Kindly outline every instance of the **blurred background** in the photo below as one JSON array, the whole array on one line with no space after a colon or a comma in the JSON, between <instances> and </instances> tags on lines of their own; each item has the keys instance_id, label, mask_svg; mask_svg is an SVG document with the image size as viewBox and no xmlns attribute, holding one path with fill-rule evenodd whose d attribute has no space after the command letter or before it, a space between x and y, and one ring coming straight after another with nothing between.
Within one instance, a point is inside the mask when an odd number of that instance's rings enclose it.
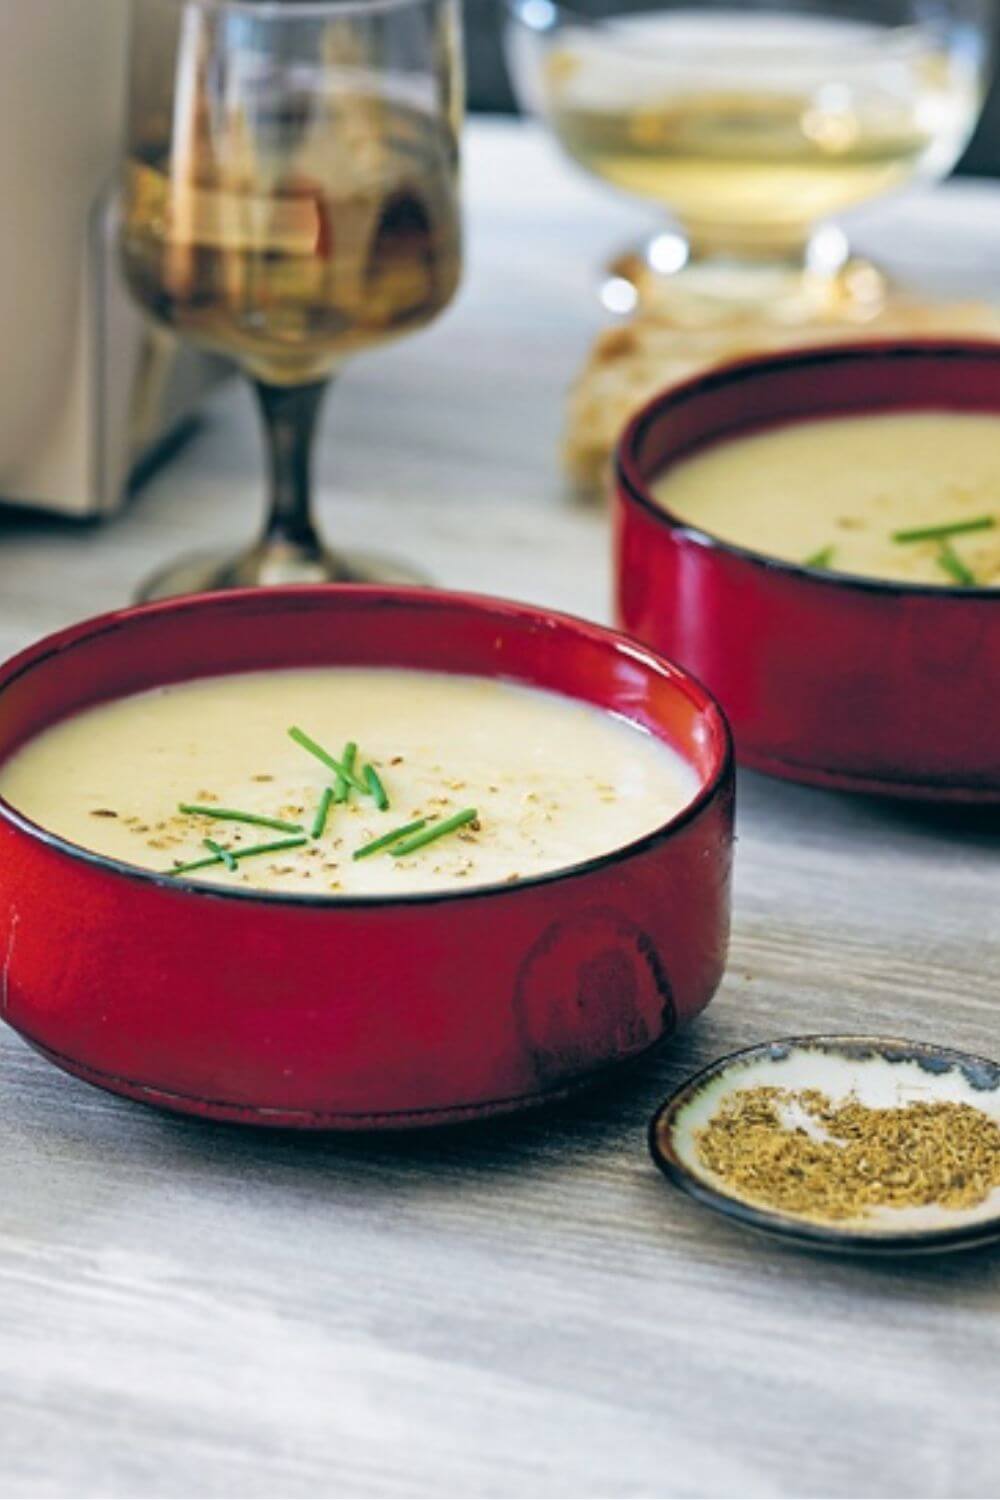
<instances>
[{"instance_id":1,"label":"blurred background","mask_svg":"<svg viewBox=\"0 0 1000 1500\"><path fill-rule=\"evenodd\" d=\"M470 109L485 111L516 112L516 107L504 61L502 45L503 7L501 0L466 0L466 16ZM1000 82L994 86L979 127L959 170L979 175L1000 175ZM596 8L586 0L572 0L573 8L583 13ZM643 7L634 0L622 7L632 12Z\"/></svg>"},{"instance_id":2,"label":"blurred background","mask_svg":"<svg viewBox=\"0 0 1000 1500\"><path fill-rule=\"evenodd\" d=\"M191 150L174 154L160 134L173 127L177 57L198 60L195 29L180 48L180 18L221 12L168 0L140 0L130 103L123 91L130 0L0 0L0 191L17 232L0 235L0 337L6 358L4 403L0 404L0 496L4 502L84 518L111 513L197 423L205 398L246 355L247 326L269 337L268 313L231 306L233 287L263 283L232 276L233 246L208 240L200 257L172 253L164 201L201 201L199 154L228 150L225 130L209 143L198 131L212 111L192 106ZM884 206L893 256L855 257L833 220L915 178L929 185L948 175L980 110L986 11L999 0L809 0L785 7L810 25L826 16L877 22L908 48L926 16L950 21L899 58L870 37L850 58L859 80L846 105L827 102L805 132L800 109L777 108L770 127L800 176L774 170L774 156L755 151L760 125L743 140L698 74L697 46L677 61L675 31L662 56L668 74L682 76L684 98L698 100L684 142L705 138L689 158L632 129L636 58L647 64L646 47L623 53L584 43L585 88L565 90L565 64L550 98L538 86L553 37L523 14L515 36L521 97L536 99L555 137L609 187L607 227L620 215L620 240L607 228L592 254L578 253L580 331L592 313L661 312L673 329L664 351L624 359L613 380L630 409L665 378L665 357L677 379L697 360L742 352L712 333L755 309L782 330L827 320L854 329L891 310L890 276L907 277L940 300L987 296L992 306L965 308L965 318L980 330L992 317L997 261L985 230L981 193L947 194L921 221L919 235L899 227L902 202ZM449 39L406 64L431 90L441 147L393 154L404 130L375 141L386 161L384 185L356 199L338 192L348 111L344 100L325 129L289 137L297 150L319 153L294 165L321 195L325 215L353 213L353 233L382 278L392 243L419 276L401 280L400 308L359 295L370 281L349 273L336 293L288 250L291 274L275 304L317 337L324 370L339 354L324 344L326 327L358 331L358 349L382 339L378 318L408 322L407 297L433 262L433 293L413 304L415 325L447 306L458 279L454 164L451 72L460 55ZM512 114L516 108L504 54L504 0L464 0L471 110ZM1000 178L1000 89L995 88L960 169ZM382 43L376 8L356 12L361 51L380 75L392 76L411 41ZM740 88L760 76L748 53L768 54L746 4L729 64ZM254 45L262 56L286 58L291 8L264 6ZM279 276L267 219L235 245L236 262ZM662 0L568 0L573 10L614 16L658 8ZM598 474L623 415L605 393L596 404L607 424L586 474ZM504 192L504 156L467 189L490 212ZM236 58L232 76L280 92L286 72ZM800 50L811 90L827 55L811 43ZM850 125L850 149L816 147L817 130L843 130ZM116 197L124 122L129 143L123 216ZM245 24L224 32L225 46L255 56ZM252 97L243 114L265 126L279 115ZM562 50L581 46L580 27L558 26ZM595 83L615 95L610 109L586 104ZM593 412L586 410L572 429L597 436ZM191 73L210 94L218 69ZM566 180L553 154L524 142ZM868 71L892 80L886 99ZM414 185L412 161L431 162ZM410 231L423 224L424 251Z\"/></svg>"}]
</instances>

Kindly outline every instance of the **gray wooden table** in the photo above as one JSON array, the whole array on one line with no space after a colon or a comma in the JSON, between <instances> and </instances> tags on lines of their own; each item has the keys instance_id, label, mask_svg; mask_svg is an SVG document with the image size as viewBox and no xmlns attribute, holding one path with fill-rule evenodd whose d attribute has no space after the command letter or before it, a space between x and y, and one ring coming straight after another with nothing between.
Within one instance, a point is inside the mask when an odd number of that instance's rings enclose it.
<instances>
[{"instance_id":1,"label":"gray wooden table","mask_svg":"<svg viewBox=\"0 0 1000 1500\"><path fill-rule=\"evenodd\" d=\"M0 1038L0 1491L7 1496L988 1496L1000 1493L1000 1252L913 1264L855 1264L781 1249L717 1220L667 1188L647 1160L643 1131L654 1105L689 1072L728 1049L776 1035L832 1028L938 1038L1000 1056L1000 822L811 792L743 776L732 966L714 1005L670 1050L625 1082L553 1112L499 1125L400 1139L299 1138L184 1122L112 1099L58 1074L5 1031ZM480 124L470 136L470 265L461 301L432 332L350 369L333 401L325 434L323 515L334 537L404 552L446 583L495 590L602 616L608 607L605 516L562 495L556 456L564 389L599 320L592 298L594 265L644 220L571 174L530 131ZM202 437L114 524L94 531L23 520L0 526L0 650L123 599L139 576L190 544L229 540L251 527L260 473L249 401L232 391L217 401ZM865 232L927 272L943 265L969 291L1000 268L1000 196L968 186L880 213Z\"/></svg>"}]
</instances>

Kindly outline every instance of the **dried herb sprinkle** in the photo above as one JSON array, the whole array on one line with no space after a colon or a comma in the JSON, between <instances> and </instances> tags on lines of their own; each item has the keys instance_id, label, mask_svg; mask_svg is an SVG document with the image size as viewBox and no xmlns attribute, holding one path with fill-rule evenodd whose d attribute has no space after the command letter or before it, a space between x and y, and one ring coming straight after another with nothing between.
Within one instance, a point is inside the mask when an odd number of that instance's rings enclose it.
<instances>
[{"instance_id":1,"label":"dried herb sprinkle","mask_svg":"<svg viewBox=\"0 0 1000 1500\"><path fill-rule=\"evenodd\" d=\"M937 1206L953 1209L973 1208L1000 1186L1000 1121L969 1104L947 1100L911 1102L897 1107L878 1108L865 1105L853 1096L836 1103L816 1088L790 1092L770 1085L737 1090L725 1099L695 1140L700 1161L738 1197L781 1212L827 1222L862 1220L877 1209Z\"/></svg>"}]
</instances>

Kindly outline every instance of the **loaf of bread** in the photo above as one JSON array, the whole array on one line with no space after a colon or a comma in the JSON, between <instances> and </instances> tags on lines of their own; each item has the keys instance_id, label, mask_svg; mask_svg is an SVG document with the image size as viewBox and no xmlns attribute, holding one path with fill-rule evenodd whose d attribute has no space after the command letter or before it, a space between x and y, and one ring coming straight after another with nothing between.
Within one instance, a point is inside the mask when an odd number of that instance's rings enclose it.
<instances>
[{"instance_id":1,"label":"loaf of bread","mask_svg":"<svg viewBox=\"0 0 1000 1500\"><path fill-rule=\"evenodd\" d=\"M636 410L658 392L712 366L757 353L864 339L957 335L987 338L1000 338L1000 308L980 302L926 302L895 297L886 310L860 324L828 320L785 326L742 318L723 324L697 328L679 326L660 313L640 312L633 320L608 328L599 335L570 394L564 456L567 472L577 489L594 494L602 488L612 452L623 427Z\"/></svg>"}]
</instances>

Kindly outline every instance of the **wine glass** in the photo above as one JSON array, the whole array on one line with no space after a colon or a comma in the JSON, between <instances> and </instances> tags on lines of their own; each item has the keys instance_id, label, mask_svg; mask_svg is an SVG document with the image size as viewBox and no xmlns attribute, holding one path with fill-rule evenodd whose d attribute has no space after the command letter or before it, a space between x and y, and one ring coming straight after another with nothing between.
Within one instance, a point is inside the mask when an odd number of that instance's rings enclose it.
<instances>
[{"instance_id":1,"label":"wine glass","mask_svg":"<svg viewBox=\"0 0 1000 1500\"><path fill-rule=\"evenodd\" d=\"M270 463L270 509L261 539L234 558L189 558L157 575L141 592L144 599L235 586L331 580L413 581L406 567L329 550L318 536L311 514L311 456L316 423L331 379L350 355L424 326L450 302L460 277L461 235L456 182L463 93L459 0L134 0L127 143L121 190L121 253L127 285L145 311L186 339L231 357L251 381L258 398Z\"/></svg>"},{"instance_id":2,"label":"wine glass","mask_svg":"<svg viewBox=\"0 0 1000 1500\"><path fill-rule=\"evenodd\" d=\"M672 226L614 262L602 293L609 310L625 313L644 300L695 326L750 312L793 323L819 314L874 315L886 297L885 281L873 267L850 259L846 237L829 219L911 181L938 181L951 170L971 136L984 100L991 36L991 0L741 0L627 0L579 0L584 14L549 0L508 0L507 47L511 73L523 101L549 125L563 148L576 162L617 189L653 201L673 218Z\"/></svg>"}]
</instances>

